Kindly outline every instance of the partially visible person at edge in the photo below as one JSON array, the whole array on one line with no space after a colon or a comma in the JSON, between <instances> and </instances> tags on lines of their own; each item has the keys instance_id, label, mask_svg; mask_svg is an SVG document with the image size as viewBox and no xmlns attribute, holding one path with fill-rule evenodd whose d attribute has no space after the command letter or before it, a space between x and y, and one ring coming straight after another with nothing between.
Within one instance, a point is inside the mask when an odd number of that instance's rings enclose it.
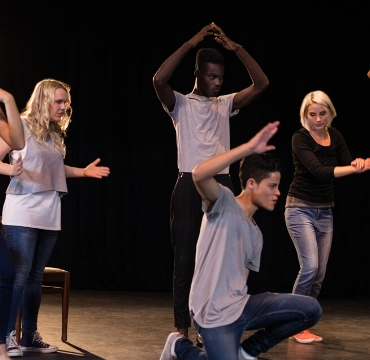
<instances>
[{"instance_id":1,"label":"partially visible person at edge","mask_svg":"<svg viewBox=\"0 0 370 360\"><path fill-rule=\"evenodd\" d=\"M321 308L316 299L310 297L291 294L279 294L267 292L249 296L247 282L250 271L258 271L263 243L262 235L253 217L258 208L273 211L279 196L280 164L276 156L265 152L275 148L267 143L276 132L279 122L274 122L267 125L247 143L211 158L195 167L193 177L196 187L204 200L203 207L205 211L196 251L196 262L189 303L194 325L203 339L204 351L193 345L189 339L178 332L171 333L167 339L160 360L180 359L185 360L241 360L245 359L256 360L259 354L268 350L286 338L316 323L321 315ZM222 169L243 157L240 166L240 178L242 193L237 197L227 188L218 183L213 177ZM240 344L242 333L247 330L257 330L256 332Z\"/></svg>"},{"instance_id":2,"label":"partially visible person at edge","mask_svg":"<svg viewBox=\"0 0 370 360\"><path fill-rule=\"evenodd\" d=\"M1 232L0 233L0 360L9 360L6 348L6 331L8 323L11 305L15 272L12 260L6 244ZM0 88L0 101L5 105L6 117L0 106L0 137L13 149L19 150L23 148L25 143L23 127L14 98L11 94ZM21 166L22 161L20 157L17 161Z\"/></svg>"},{"instance_id":3,"label":"partially visible person at edge","mask_svg":"<svg viewBox=\"0 0 370 360\"><path fill-rule=\"evenodd\" d=\"M166 111L172 119L176 130L179 175L172 195L170 210L171 240L174 252L173 293L175 326L179 332L187 336L191 322L189 314L188 302L191 282L194 270L195 252L202 217L201 198L193 183L191 172L195 166L205 160L230 149L229 119L238 113L239 109L247 105L263 92L268 85L268 79L259 66L243 47L228 38L220 27L213 23L206 26L192 38L186 42L162 64L153 79L155 89L158 97ZM206 36L214 36L214 40L227 50L235 52L249 73L252 80L252 85L237 93L222 96L218 96L224 79L224 58L216 49L210 48L200 49L197 54L195 68L195 84L191 94L183 95L173 90L168 82L181 61L189 51L197 46ZM215 175L216 180L231 189L233 189L228 166Z\"/></svg>"},{"instance_id":4,"label":"partially visible person at edge","mask_svg":"<svg viewBox=\"0 0 370 360\"><path fill-rule=\"evenodd\" d=\"M25 135L26 144L22 150L14 150L7 143L0 139L0 157L2 161L9 152L10 164L0 162L0 173L12 177L6 193L2 219L9 249L15 268L15 276L10 314L7 330L6 344L8 356L22 356L22 351L31 351L45 353L57 352L58 348L44 342L38 331L37 322L41 298L41 286L44 269L52 253L61 225L61 197L67 193L66 177L88 177L101 178L109 175L109 168L97 166L99 158L85 168L77 168L64 165L64 159L66 151L63 137L70 122L71 106L70 87L63 82L51 79L44 79L37 84L21 116ZM19 347L16 341L15 325L18 312L22 305L22 336ZM23 167L19 160L21 156L23 160Z\"/></svg>"},{"instance_id":5,"label":"partially visible person at edge","mask_svg":"<svg viewBox=\"0 0 370 360\"><path fill-rule=\"evenodd\" d=\"M302 103L300 111L301 123L303 127L294 134L292 139L293 159L295 169L293 181L290 186L286 202L285 219L287 228L296 249L300 265L300 269L293 288L293 293L317 298L324 278L331 246L333 233L333 223L332 208L334 204L334 194L333 183L335 178L363 172L370 169L370 159L365 160L359 158L353 161L344 139L340 132L331 126L332 120L337 116L336 111L328 95L321 91L315 91L306 95ZM309 343L315 341L322 341L322 337L311 333L308 328L303 331L294 335L294 339L301 343Z\"/></svg>"}]
</instances>

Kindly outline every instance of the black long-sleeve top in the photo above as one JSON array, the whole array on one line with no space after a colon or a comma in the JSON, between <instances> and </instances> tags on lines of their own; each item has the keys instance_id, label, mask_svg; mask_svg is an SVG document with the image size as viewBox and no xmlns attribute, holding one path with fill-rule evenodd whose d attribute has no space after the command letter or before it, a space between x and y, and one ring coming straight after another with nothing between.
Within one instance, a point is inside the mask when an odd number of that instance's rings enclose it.
<instances>
[{"instance_id":1,"label":"black long-sleeve top","mask_svg":"<svg viewBox=\"0 0 370 360\"><path fill-rule=\"evenodd\" d=\"M291 183L288 195L289 196L315 203L328 203L333 202L334 198L333 186L334 174L334 168L337 166L346 166L351 164L352 158L346 144L344 139L338 130L332 127L328 129L331 141L329 146L322 146L316 142L305 128L300 129L294 134L292 139L293 159L295 169L293 182Z\"/></svg>"}]
</instances>

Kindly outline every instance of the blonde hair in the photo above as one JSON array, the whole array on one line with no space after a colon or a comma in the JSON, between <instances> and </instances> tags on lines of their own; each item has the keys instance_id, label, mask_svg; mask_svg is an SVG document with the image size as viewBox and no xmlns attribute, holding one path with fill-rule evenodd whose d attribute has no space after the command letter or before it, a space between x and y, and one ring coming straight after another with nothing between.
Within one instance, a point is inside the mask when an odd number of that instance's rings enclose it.
<instances>
[{"instance_id":1,"label":"blonde hair","mask_svg":"<svg viewBox=\"0 0 370 360\"><path fill-rule=\"evenodd\" d=\"M328 119L326 127L329 128L333 119L337 116L336 111L328 95L321 91L314 91L307 94L303 100L300 110L300 120L303 127L309 131L311 130L310 124L307 115L309 106L314 103L319 104L325 107L328 111L327 110L328 115Z\"/></svg>"},{"instance_id":2,"label":"blonde hair","mask_svg":"<svg viewBox=\"0 0 370 360\"><path fill-rule=\"evenodd\" d=\"M25 119L27 123L28 130L36 136L37 142L42 143L45 139L46 135L50 137L55 149L65 157L66 153L66 148L64 143L64 139L68 126L71 121L71 117L72 109L70 105L71 101L70 92L70 86L63 82L52 79L46 79L37 83L31 96L25 108L21 113L21 117ZM54 104L54 94L56 89L61 88L67 92L68 98L68 103L66 103L66 110L60 121L50 121L49 109Z\"/></svg>"}]
</instances>

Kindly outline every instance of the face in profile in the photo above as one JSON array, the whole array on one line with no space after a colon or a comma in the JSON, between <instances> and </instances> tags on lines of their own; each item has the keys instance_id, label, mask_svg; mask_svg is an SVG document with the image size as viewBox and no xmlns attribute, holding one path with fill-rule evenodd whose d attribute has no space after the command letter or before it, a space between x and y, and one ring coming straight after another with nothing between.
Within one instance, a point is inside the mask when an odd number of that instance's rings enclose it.
<instances>
[{"instance_id":1,"label":"face in profile","mask_svg":"<svg viewBox=\"0 0 370 360\"><path fill-rule=\"evenodd\" d=\"M328 110L323 105L315 103L312 104L307 107L307 118L309 121L310 126L311 130L315 131L319 131L324 130L328 123Z\"/></svg>"},{"instance_id":2,"label":"face in profile","mask_svg":"<svg viewBox=\"0 0 370 360\"><path fill-rule=\"evenodd\" d=\"M221 89L224 77L224 64L216 64L207 62L200 65L199 69L195 71L196 79L196 83L197 89L201 95L209 97L216 97Z\"/></svg>"},{"instance_id":3,"label":"face in profile","mask_svg":"<svg viewBox=\"0 0 370 360\"><path fill-rule=\"evenodd\" d=\"M50 121L54 121L55 122L60 121L63 115L65 115L67 108L68 110L69 104L69 97L67 91L62 88L57 88L54 93L54 102L50 105L49 112Z\"/></svg>"},{"instance_id":4,"label":"face in profile","mask_svg":"<svg viewBox=\"0 0 370 360\"><path fill-rule=\"evenodd\" d=\"M253 190L251 198L252 203L257 207L270 211L274 210L274 208L280 195L279 187L281 176L280 171L270 173L269 177L265 178L258 184L256 184Z\"/></svg>"}]
</instances>

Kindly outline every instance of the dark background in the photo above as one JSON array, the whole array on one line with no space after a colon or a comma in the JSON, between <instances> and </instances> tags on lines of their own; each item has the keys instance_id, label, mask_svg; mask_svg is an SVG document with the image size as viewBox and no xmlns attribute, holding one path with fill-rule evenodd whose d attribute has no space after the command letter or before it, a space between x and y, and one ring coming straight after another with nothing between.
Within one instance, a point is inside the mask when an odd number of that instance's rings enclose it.
<instances>
[{"instance_id":1,"label":"dark background","mask_svg":"<svg viewBox=\"0 0 370 360\"><path fill-rule=\"evenodd\" d=\"M36 83L45 78L54 78L71 84L73 115L66 142L67 148L66 165L84 167L98 157L111 169L110 177L101 181L93 179L68 179L69 194L62 199L62 231L49 265L71 270L73 287L143 291L171 291L173 258L169 229L169 202L177 175L175 131L170 119L157 99L152 84L152 77L163 61L204 26L214 21L224 30L227 36L244 47L254 57L269 78L270 86L260 97L231 120L231 145L236 146L246 141L266 123L275 120L282 121L279 132L272 141L284 163L281 187L281 198L273 213L260 210L255 217L264 235L264 246L260 273L251 275L250 292L271 291L290 292L299 268L296 253L285 226L283 213L286 194L292 178L291 137L300 127L299 110L302 99L309 91L324 90L331 98L339 115L332 123L344 136L353 157L370 157L369 122L370 81L366 75L370 68L370 53L369 4L340 6L338 2L274 1L183 2L167 1L150 2L74 1L52 2L9 1L0 5L0 86L14 94L19 108L23 109ZM336 180L335 232L327 273L321 296L332 297L370 297L370 172ZM197 47L216 47L225 55L226 71L222 94L238 91L252 84L247 72L236 56L220 47L212 38L208 38ZM194 48L179 66L170 83L178 92L186 93L192 91L195 54ZM1 203L9 179L0 177ZM235 188L239 190L236 166L232 166L231 173Z\"/></svg>"}]
</instances>

